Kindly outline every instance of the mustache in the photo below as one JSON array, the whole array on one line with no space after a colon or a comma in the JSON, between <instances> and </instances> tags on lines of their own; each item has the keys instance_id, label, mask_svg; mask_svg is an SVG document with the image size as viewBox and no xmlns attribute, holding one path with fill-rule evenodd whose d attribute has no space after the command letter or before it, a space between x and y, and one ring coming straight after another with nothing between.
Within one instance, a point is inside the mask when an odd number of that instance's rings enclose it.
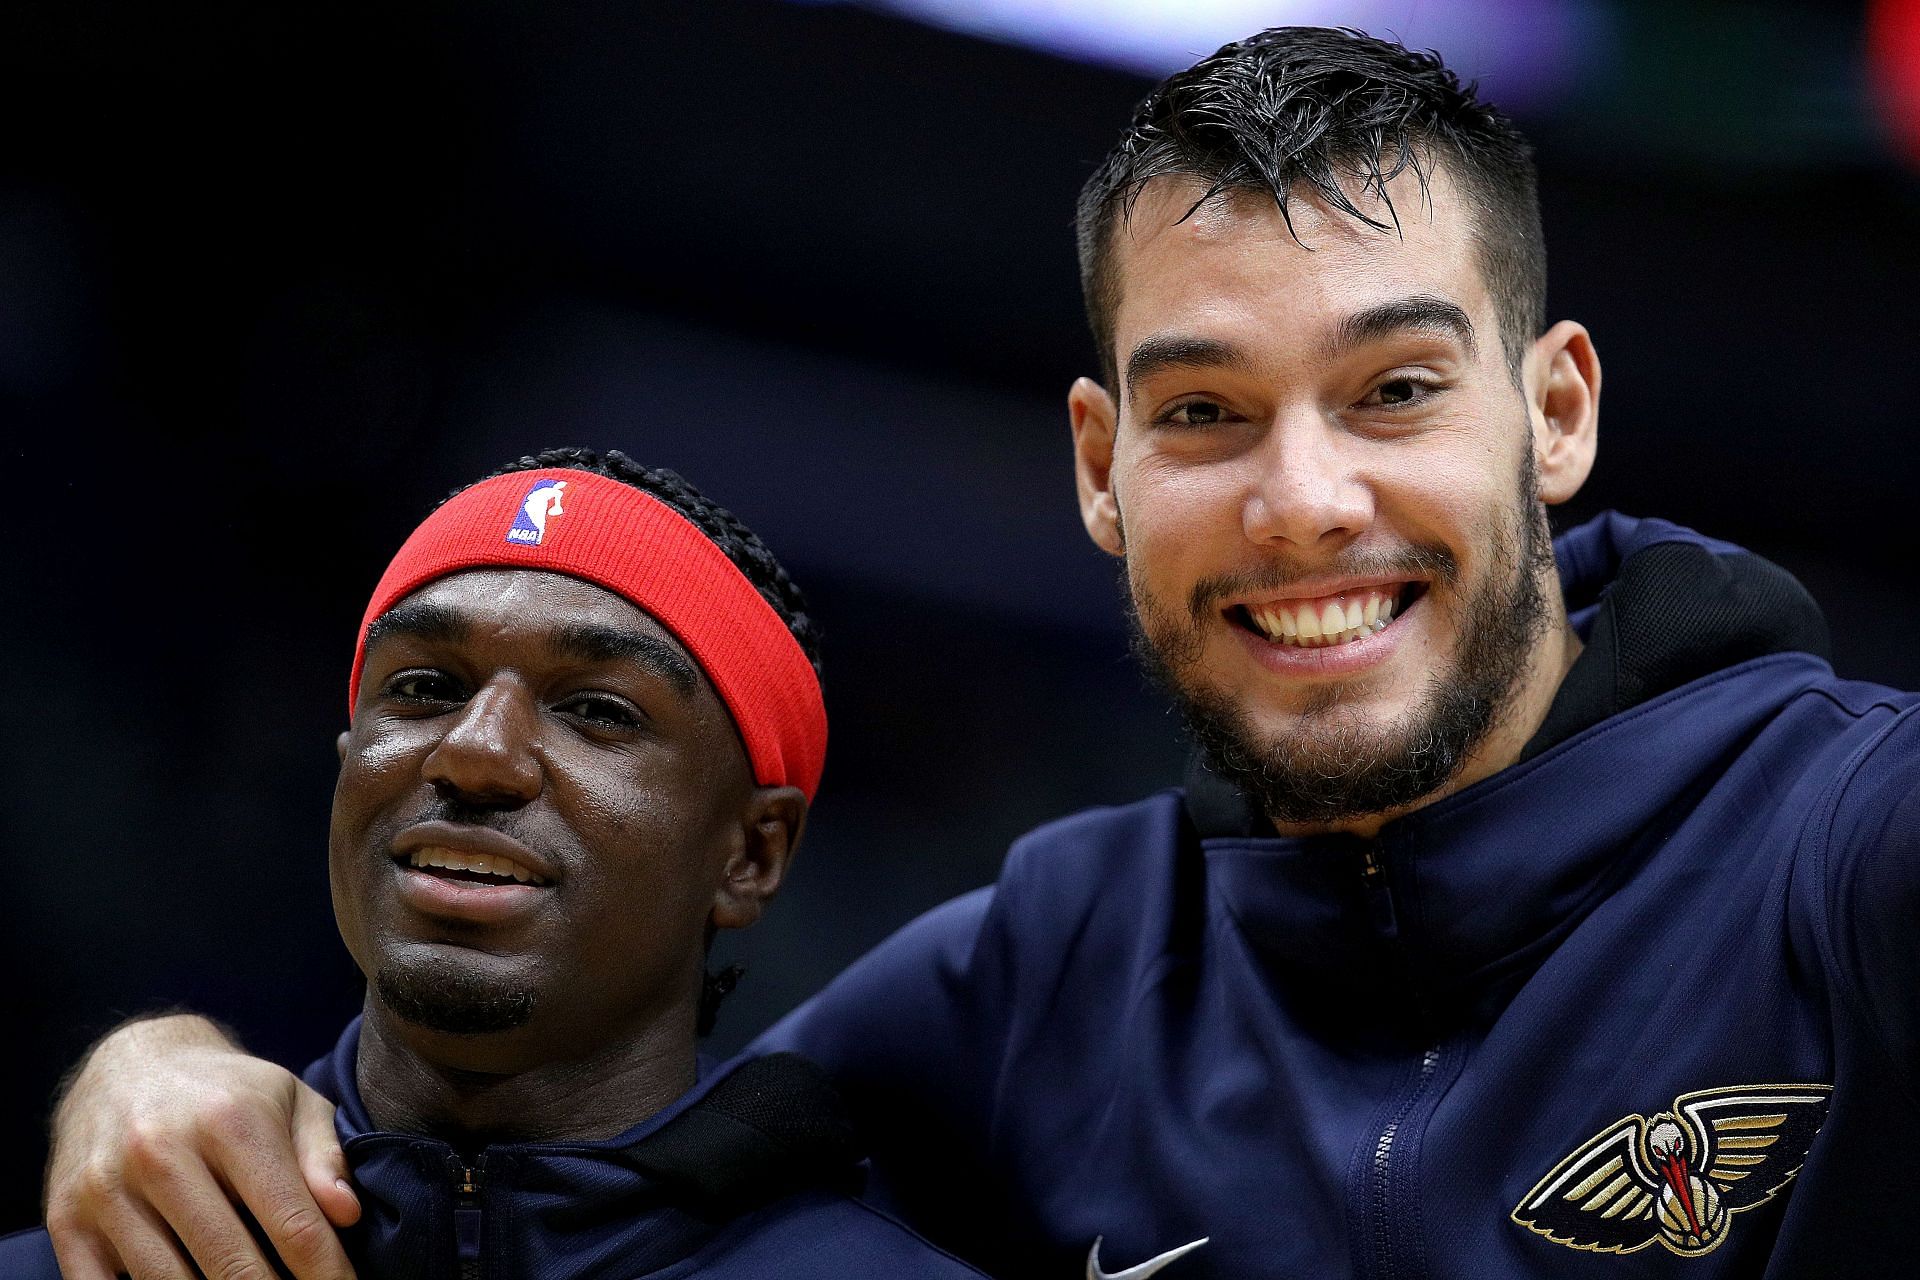
<instances>
[{"instance_id":1,"label":"mustache","mask_svg":"<svg viewBox=\"0 0 1920 1280\"><path fill-rule=\"evenodd\" d=\"M513 809L463 801L443 795L437 795L409 818L406 825L410 826L431 821L438 821L456 825L488 828L520 840Z\"/></svg>"},{"instance_id":2,"label":"mustache","mask_svg":"<svg viewBox=\"0 0 1920 1280\"><path fill-rule=\"evenodd\" d=\"M1439 545L1411 545L1391 551L1349 551L1329 563L1295 566L1280 559L1255 568L1216 575L1198 580L1190 591L1188 603L1191 622L1201 624L1217 611L1218 603L1230 596L1281 591L1309 578L1330 576L1353 577L1425 578L1450 586L1458 579L1459 565L1452 553Z\"/></svg>"}]
</instances>

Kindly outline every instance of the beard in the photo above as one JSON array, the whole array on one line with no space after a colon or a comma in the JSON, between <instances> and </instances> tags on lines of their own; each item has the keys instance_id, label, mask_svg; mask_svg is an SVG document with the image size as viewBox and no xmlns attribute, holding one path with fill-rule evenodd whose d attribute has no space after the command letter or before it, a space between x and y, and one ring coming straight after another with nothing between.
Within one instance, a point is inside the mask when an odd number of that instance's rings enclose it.
<instances>
[{"instance_id":1,"label":"beard","mask_svg":"<svg viewBox=\"0 0 1920 1280\"><path fill-rule=\"evenodd\" d=\"M1492 536L1486 579L1466 598L1455 593L1460 568L1452 553L1439 546L1413 546L1394 553L1344 557L1332 568L1346 575L1424 578L1449 590L1439 594L1430 587L1419 603L1447 609L1458 644L1453 660L1432 674L1413 706L1382 728L1366 724L1357 709L1345 707L1346 692L1337 681L1312 690L1298 714L1303 724L1289 736L1263 738L1231 691L1208 686L1199 677L1206 625L1217 619L1216 601L1241 592L1279 589L1290 575L1271 573L1205 579L1194 587L1184 619L1136 585L1126 591L1134 651L1152 678L1169 694L1213 771L1247 793L1276 824L1321 825L1404 809L1438 791L1456 775L1510 706L1537 644L1555 616L1541 585L1554 568L1552 544L1544 506L1538 500L1531 448L1524 452L1517 503Z\"/></svg>"},{"instance_id":2,"label":"beard","mask_svg":"<svg viewBox=\"0 0 1920 1280\"><path fill-rule=\"evenodd\" d=\"M381 1000L400 1019L437 1032L466 1035L494 1033L520 1028L531 1019L535 1004L534 992L465 969L453 961L436 957L381 968L374 976L374 986Z\"/></svg>"}]
</instances>

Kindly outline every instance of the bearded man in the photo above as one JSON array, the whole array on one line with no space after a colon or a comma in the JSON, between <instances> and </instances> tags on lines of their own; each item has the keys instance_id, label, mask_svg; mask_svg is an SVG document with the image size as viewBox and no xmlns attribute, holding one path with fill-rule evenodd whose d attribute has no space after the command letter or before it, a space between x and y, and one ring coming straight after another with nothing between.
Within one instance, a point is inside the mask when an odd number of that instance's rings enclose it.
<instances>
[{"instance_id":1,"label":"bearded man","mask_svg":"<svg viewBox=\"0 0 1920 1280\"><path fill-rule=\"evenodd\" d=\"M1580 489L1595 458L1600 363L1582 326L1546 323L1544 251L1528 144L1433 57L1339 30L1277 29L1229 46L1157 88L1084 190L1077 223L1088 311L1104 368L1069 392L1080 509L1090 536L1120 560L1143 654L1184 710L1203 752L1186 788L1043 827L1015 845L998 882L914 922L761 1040L823 1063L874 1138L878 1192L933 1237L1008 1275L1259 1276L1817 1275L1910 1274L1901 1223L1920 1179L1903 1154L1919 1142L1916 905L1920 905L1920 698L1835 677L1819 612L1786 573L1739 549L1663 522L1608 515L1550 542L1544 510ZM107 1205L150 1201L101 1126L158 1112L181 1165L204 1162L197 1108L135 1105L169 1061L140 1062L134 1036L99 1049L67 1102L52 1188L60 1229L78 1239L105 1229ZM248 1107L249 1128L287 1150L291 1105Z\"/></svg>"}]
</instances>

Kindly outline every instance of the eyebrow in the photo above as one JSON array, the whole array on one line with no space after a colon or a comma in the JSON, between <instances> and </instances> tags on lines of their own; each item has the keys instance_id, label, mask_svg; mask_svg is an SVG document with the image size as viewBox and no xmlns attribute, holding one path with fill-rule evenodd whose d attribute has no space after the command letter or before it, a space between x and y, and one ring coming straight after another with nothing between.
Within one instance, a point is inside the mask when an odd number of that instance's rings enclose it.
<instances>
[{"instance_id":1,"label":"eyebrow","mask_svg":"<svg viewBox=\"0 0 1920 1280\"><path fill-rule=\"evenodd\" d=\"M693 663L673 644L663 638L601 624L573 623L564 625L555 633L552 644L558 654L587 663L633 662L666 681L685 697L695 695L701 678Z\"/></svg>"},{"instance_id":2,"label":"eyebrow","mask_svg":"<svg viewBox=\"0 0 1920 1280\"><path fill-rule=\"evenodd\" d=\"M430 641L457 642L465 640L472 632L469 623L449 608L425 602L402 602L381 616L367 630L364 643L365 650L371 651L378 642L390 637L403 636Z\"/></svg>"},{"instance_id":3,"label":"eyebrow","mask_svg":"<svg viewBox=\"0 0 1920 1280\"><path fill-rule=\"evenodd\" d=\"M1378 304L1346 316L1318 354L1322 361L1330 362L1359 347L1407 332L1425 332L1459 341L1470 357L1478 355L1477 332L1465 309L1444 298L1422 293ZM1217 339L1176 333L1151 335L1134 348L1127 361L1124 382L1130 396L1145 379L1171 368L1246 370L1252 362L1241 348Z\"/></svg>"},{"instance_id":4,"label":"eyebrow","mask_svg":"<svg viewBox=\"0 0 1920 1280\"><path fill-rule=\"evenodd\" d=\"M1243 369L1250 365L1245 353L1231 344L1214 339L1182 334L1157 334L1144 339L1129 356L1125 372L1125 388L1129 395L1134 393L1139 383L1156 374L1171 368L1220 368Z\"/></svg>"},{"instance_id":5,"label":"eyebrow","mask_svg":"<svg viewBox=\"0 0 1920 1280\"><path fill-rule=\"evenodd\" d=\"M1346 316L1320 353L1322 360L1331 361L1357 348L1408 332L1423 332L1454 339L1472 356L1478 355L1477 335L1472 321L1463 308L1444 298L1422 293L1378 304Z\"/></svg>"},{"instance_id":6,"label":"eyebrow","mask_svg":"<svg viewBox=\"0 0 1920 1280\"><path fill-rule=\"evenodd\" d=\"M670 684L685 697L696 694L701 677L689 658L667 639L598 623L572 623L559 626L549 642L558 655L587 663L634 662ZM402 636L430 642L463 643L472 635L472 623L450 608L426 602L404 602L382 616L367 630L366 647L369 652L382 640Z\"/></svg>"}]
</instances>

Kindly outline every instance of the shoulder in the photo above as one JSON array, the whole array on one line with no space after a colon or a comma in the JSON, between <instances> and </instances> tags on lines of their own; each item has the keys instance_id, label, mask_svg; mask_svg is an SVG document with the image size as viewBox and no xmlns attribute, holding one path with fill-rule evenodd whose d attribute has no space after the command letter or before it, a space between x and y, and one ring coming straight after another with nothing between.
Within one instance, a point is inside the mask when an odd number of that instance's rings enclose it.
<instances>
[{"instance_id":1,"label":"shoulder","mask_svg":"<svg viewBox=\"0 0 1920 1280\"><path fill-rule=\"evenodd\" d=\"M946 1251L940 1249L890 1215L844 1194L819 1193L787 1199L750 1215L697 1258L700 1273L754 1280L762 1276L784 1280L838 1280L852 1274L932 1280L976 1280L984 1274Z\"/></svg>"},{"instance_id":2,"label":"shoulder","mask_svg":"<svg viewBox=\"0 0 1920 1280\"><path fill-rule=\"evenodd\" d=\"M1130 965L1112 949L1152 948L1155 929L1141 930L1140 919L1158 911L1165 892L1151 887L1168 881L1183 820L1178 793L1166 793L1129 806L1087 811L1036 829L1014 843L997 884L959 897L914 920L842 973L828 987L755 1042L751 1052L796 1051L822 1063L838 1084L885 1085L890 1096L905 1082L946 1081L940 1093L974 1095L991 1083L982 1065L996 1060L1018 1010L1045 1006L1044 991L1058 984L1065 970L1096 951L1109 978L1122 980Z\"/></svg>"},{"instance_id":3,"label":"shoulder","mask_svg":"<svg viewBox=\"0 0 1920 1280\"><path fill-rule=\"evenodd\" d=\"M50 1238L44 1228L32 1228L0 1237L0 1274L12 1280L59 1280L61 1273L51 1246Z\"/></svg>"},{"instance_id":4,"label":"shoulder","mask_svg":"<svg viewBox=\"0 0 1920 1280\"><path fill-rule=\"evenodd\" d=\"M1900 1065L1920 1065L1920 1005L1911 994L1920 987L1920 937L1913 925L1920 917L1920 697L1867 686L1845 686L1832 691L1836 706L1843 707L1854 721L1840 742L1828 783L1809 814L1801 852L1821 900L1817 914L1823 953L1848 1011Z\"/></svg>"},{"instance_id":5,"label":"shoulder","mask_svg":"<svg viewBox=\"0 0 1920 1280\"><path fill-rule=\"evenodd\" d=\"M1053 916L1061 908L1084 908L1117 881L1131 881L1158 876L1172 864L1180 844L1185 820L1180 792L1166 791L1127 805L1089 809L1038 827L1016 841L1010 850L999 881L1001 891L1022 896L1022 906Z\"/></svg>"},{"instance_id":6,"label":"shoulder","mask_svg":"<svg viewBox=\"0 0 1920 1280\"><path fill-rule=\"evenodd\" d=\"M1838 684L1822 692L1848 720L1829 753L1828 783L1809 815L1809 835L1823 859L1825 877L1836 890L1863 881L1889 887L1888 882L1912 878L1920 848L1920 695L1903 694L1873 686Z\"/></svg>"},{"instance_id":7,"label":"shoulder","mask_svg":"<svg viewBox=\"0 0 1920 1280\"><path fill-rule=\"evenodd\" d=\"M1148 889L1169 879L1183 823L1179 793L1169 791L1126 806L1087 810L1034 829L1013 843L996 884L955 898L915 919L854 964L822 994L830 1004L902 1016L937 991L943 1005L970 1005L983 1012L1011 997L1013 987L1062 962L1064 953L1103 917L1148 911L1158 895ZM790 1019L756 1047L762 1049L793 1048L807 1054L817 1050L804 1040L789 1040Z\"/></svg>"}]
</instances>

